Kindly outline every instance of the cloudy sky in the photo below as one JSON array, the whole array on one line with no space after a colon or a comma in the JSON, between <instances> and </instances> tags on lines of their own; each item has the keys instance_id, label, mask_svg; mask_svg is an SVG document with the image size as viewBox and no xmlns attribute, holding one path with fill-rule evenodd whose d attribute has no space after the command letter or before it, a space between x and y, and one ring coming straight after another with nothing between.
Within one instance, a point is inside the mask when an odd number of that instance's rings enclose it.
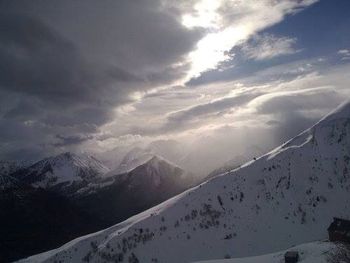
<instances>
[{"instance_id":1,"label":"cloudy sky","mask_svg":"<svg viewBox=\"0 0 350 263\"><path fill-rule=\"evenodd\" d=\"M301 131L349 97L350 91L350 0L344 0L162 0L88 0L34 1L0 0L0 159L34 159L68 150L102 153L117 147L163 139L173 139L190 143L217 138L209 144L243 151L245 146L259 145L262 149L268 149Z\"/></svg>"}]
</instances>

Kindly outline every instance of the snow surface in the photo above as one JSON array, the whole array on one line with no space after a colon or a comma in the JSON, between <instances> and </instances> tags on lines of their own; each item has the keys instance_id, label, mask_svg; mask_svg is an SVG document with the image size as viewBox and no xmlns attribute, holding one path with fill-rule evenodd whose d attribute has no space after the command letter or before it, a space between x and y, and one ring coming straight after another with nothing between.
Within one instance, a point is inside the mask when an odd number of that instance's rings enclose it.
<instances>
[{"instance_id":1,"label":"snow surface","mask_svg":"<svg viewBox=\"0 0 350 263\"><path fill-rule=\"evenodd\" d=\"M265 254L286 249L294 245L327 238L327 228L333 216L350 218L350 103L341 106L314 126L278 148L254 161L247 163L240 168L218 176L167 201L108 229L76 239L57 249L28 258L24 262L134 262L157 262L179 263L222 258L226 256L235 257L245 257Z\"/></svg>"},{"instance_id":2,"label":"snow surface","mask_svg":"<svg viewBox=\"0 0 350 263\"><path fill-rule=\"evenodd\" d=\"M288 251L297 251L300 257L298 262L305 263L329 263L329 260L332 259L339 249L339 245L333 243L327 242L314 242L310 243L304 244L296 246L284 251L259 256L242 258L228 259L195 262L198 263L279 263L284 262L284 254Z\"/></svg>"}]
</instances>

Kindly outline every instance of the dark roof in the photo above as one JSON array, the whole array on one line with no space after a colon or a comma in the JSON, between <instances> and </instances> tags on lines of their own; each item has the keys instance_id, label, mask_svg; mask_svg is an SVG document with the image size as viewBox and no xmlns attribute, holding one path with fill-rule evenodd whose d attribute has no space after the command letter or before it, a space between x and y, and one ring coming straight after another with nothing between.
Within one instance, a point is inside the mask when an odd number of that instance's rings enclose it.
<instances>
[{"instance_id":1,"label":"dark roof","mask_svg":"<svg viewBox=\"0 0 350 263\"><path fill-rule=\"evenodd\" d=\"M346 233L350 231L350 220L343 219L339 218L334 218L333 221L328 228L328 231L338 231Z\"/></svg>"},{"instance_id":2,"label":"dark roof","mask_svg":"<svg viewBox=\"0 0 350 263\"><path fill-rule=\"evenodd\" d=\"M298 258L299 255L297 251L287 251L284 256L286 257L284 258Z\"/></svg>"}]
</instances>

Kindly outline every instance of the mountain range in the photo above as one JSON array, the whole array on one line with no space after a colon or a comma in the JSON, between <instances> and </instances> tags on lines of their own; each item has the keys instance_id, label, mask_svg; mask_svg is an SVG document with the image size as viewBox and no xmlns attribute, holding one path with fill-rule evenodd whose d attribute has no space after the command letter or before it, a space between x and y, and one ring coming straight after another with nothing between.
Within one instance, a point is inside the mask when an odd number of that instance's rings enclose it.
<instances>
[{"instance_id":1,"label":"mountain range","mask_svg":"<svg viewBox=\"0 0 350 263\"><path fill-rule=\"evenodd\" d=\"M0 231L2 243L0 247L0 261L5 262L38 253L58 246L76 237L108 227L129 217L145 210L189 188L193 183L191 175L180 168L159 157L154 156L127 172L120 174L116 174L95 158L87 155L79 155L67 152L62 154L44 159L28 166L18 165L8 162L3 162L3 168L0 174L0 211L3 211L0 221Z\"/></svg>"},{"instance_id":2,"label":"mountain range","mask_svg":"<svg viewBox=\"0 0 350 263\"><path fill-rule=\"evenodd\" d=\"M313 126L272 151L233 170L215 177L123 222L102 231L75 239L61 247L26 259L21 262L161 262L176 263L233 257L244 257L265 254L286 249L294 245L327 238L327 228L333 216L350 219L350 103L345 103Z\"/></svg>"},{"instance_id":3,"label":"mountain range","mask_svg":"<svg viewBox=\"0 0 350 263\"><path fill-rule=\"evenodd\" d=\"M147 209L185 190L194 184L193 176L180 168L167 162L159 157L155 156L149 160L129 172L110 177L98 184L93 185L89 185L89 188L80 190L74 199L77 204L85 210L88 210L102 219L108 224L118 222Z\"/></svg>"}]
</instances>

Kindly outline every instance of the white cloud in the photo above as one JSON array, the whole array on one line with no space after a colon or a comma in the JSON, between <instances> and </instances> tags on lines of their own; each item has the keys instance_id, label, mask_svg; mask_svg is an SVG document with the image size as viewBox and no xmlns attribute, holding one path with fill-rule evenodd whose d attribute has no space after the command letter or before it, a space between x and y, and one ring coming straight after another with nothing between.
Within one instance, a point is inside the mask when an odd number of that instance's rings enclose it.
<instances>
[{"instance_id":1,"label":"white cloud","mask_svg":"<svg viewBox=\"0 0 350 263\"><path fill-rule=\"evenodd\" d=\"M274 101L276 113L283 112L285 102L291 105L289 109L297 110L300 114L305 109L310 112L310 105L316 109L321 109L316 117L320 117L350 94L348 86L350 79L346 73L350 69L347 65L336 67L326 73L319 73L316 68L305 71L295 72L296 76L283 78L284 74L302 65L312 63L307 61L301 61L290 65L283 65L278 68L273 67L270 71L267 69L254 75L264 81L255 78L253 84L250 78L236 81L200 86L195 89L190 89L183 87L175 87L169 90L163 90L142 98L128 107L123 112L119 110L115 117L115 122L103 127L104 132L117 137L128 134L139 134L143 136L174 136L181 133L201 131L207 129L232 123L253 126L259 121L261 125L275 118L273 111L270 117L259 117L259 108L266 108L270 101ZM266 82L266 73L271 80L273 76L279 76L278 79ZM147 126L144 125L144 120L147 120Z\"/></svg>"},{"instance_id":2,"label":"white cloud","mask_svg":"<svg viewBox=\"0 0 350 263\"><path fill-rule=\"evenodd\" d=\"M264 35L260 36L258 35L253 37L251 41L247 43L242 45L242 50L246 57L250 59L259 60L264 60L269 59L283 55L288 55L296 53L300 51L293 48L297 41L296 38L281 37L277 37L273 35Z\"/></svg>"},{"instance_id":3,"label":"white cloud","mask_svg":"<svg viewBox=\"0 0 350 263\"><path fill-rule=\"evenodd\" d=\"M338 50L337 54L341 56L341 60L350 60L350 50L346 49L340 49L342 50Z\"/></svg>"},{"instance_id":4,"label":"white cloud","mask_svg":"<svg viewBox=\"0 0 350 263\"><path fill-rule=\"evenodd\" d=\"M218 64L231 58L228 51L235 46L245 41L258 32L283 20L286 15L293 14L310 5L318 1L316 0L303 0L299 1L291 0L284 0L280 1L268 0L255 1L251 0L242 1L238 0L231 1L225 0L212 1L204 0L200 0L190 13L184 14L183 19L183 25L190 27L205 27L209 33L198 42L196 49L189 54L189 58L192 64L192 67L188 75L188 79L210 69L215 69ZM293 40L282 39L285 41L280 43L284 49L288 48L292 44Z\"/></svg>"},{"instance_id":5,"label":"white cloud","mask_svg":"<svg viewBox=\"0 0 350 263\"><path fill-rule=\"evenodd\" d=\"M342 49L337 52L339 55L350 55L350 51L346 49Z\"/></svg>"}]
</instances>

